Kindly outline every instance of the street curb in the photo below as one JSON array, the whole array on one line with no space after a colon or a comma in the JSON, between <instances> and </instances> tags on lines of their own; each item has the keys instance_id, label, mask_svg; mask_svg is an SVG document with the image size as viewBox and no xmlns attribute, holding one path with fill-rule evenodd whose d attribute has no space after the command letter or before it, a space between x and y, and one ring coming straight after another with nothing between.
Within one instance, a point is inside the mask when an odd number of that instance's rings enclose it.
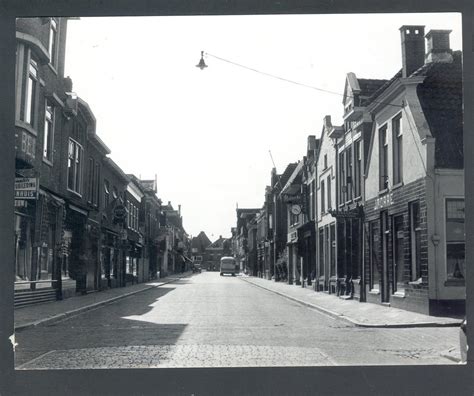
<instances>
[{"instance_id":1,"label":"street curb","mask_svg":"<svg viewBox=\"0 0 474 396\"><path fill-rule=\"evenodd\" d=\"M348 317L343 314L338 313L319 306L299 299L255 283L240 277L244 281L255 286L274 293L309 307L329 315L329 316L342 319L351 323L358 327L371 328L403 328L436 327L458 327L462 323L461 319L458 323L444 323L434 322L412 323L383 324L379 323L362 323Z\"/></svg>"},{"instance_id":2,"label":"street curb","mask_svg":"<svg viewBox=\"0 0 474 396\"><path fill-rule=\"evenodd\" d=\"M180 279L189 276L187 275L180 277L164 282L158 285L153 286L153 285L145 288L117 296L113 297L109 299L88 305L69 311L36 321L20 325L14 327L15 332L23 330L28 328L55 322L62 320L69 317L74 316L87 311L92 310L99 307L136 294L174 282Z\"/></svg>"}]
</instances>

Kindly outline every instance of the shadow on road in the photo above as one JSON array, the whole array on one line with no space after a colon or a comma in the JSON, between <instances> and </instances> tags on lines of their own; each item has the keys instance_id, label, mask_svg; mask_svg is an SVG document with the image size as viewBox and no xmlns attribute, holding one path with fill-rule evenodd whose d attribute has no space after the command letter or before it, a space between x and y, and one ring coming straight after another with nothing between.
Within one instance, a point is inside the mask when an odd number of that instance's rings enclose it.
<instances>
[{"instance_id":1,"label":"shadow on road","mask_svg":"<svg viewBox=\"0 0 474 396\"><path fill-rule=\"evenodd\" d=\"M18 333L16 340L18 344L15 355L15 366L18 366L40 355L53 350L144 345L175 344L188 325L181 323L161 323L159 301L166 295L177 288L167 286L148 290L64 320L47 325L34 327ZM153 320L144 318L153 310Z\"/></svg>"}]
</instances>

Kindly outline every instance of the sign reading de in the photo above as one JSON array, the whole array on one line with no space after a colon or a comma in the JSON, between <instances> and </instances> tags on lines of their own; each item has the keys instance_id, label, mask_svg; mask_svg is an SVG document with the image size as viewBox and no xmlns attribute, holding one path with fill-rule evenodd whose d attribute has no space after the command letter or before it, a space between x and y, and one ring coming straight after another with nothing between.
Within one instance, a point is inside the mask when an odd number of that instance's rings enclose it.
<instances>
[{"instance_id":1,"label":"sign reading de","mask_svg":"<svg viewBox=\"0 0 474 396\"><path fill-rule=\"evenodd\" d=\"M38 178L15 178L15 187L14 192L16 200L33 200L37 199L38 195Z\"/></svg>"}]
</instances>

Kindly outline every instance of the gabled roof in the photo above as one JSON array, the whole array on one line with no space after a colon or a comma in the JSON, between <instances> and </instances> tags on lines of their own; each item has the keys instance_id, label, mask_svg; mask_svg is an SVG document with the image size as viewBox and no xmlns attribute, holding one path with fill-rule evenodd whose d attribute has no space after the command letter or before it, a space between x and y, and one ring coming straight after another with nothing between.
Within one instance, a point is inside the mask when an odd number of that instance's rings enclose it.
<instances>
[{"instance_id":1,"label":"gabled roof","mask_svg":"<svg viewBox=\"0 0 474 396\"><path fill-rule=\"evenodd\" d=\"M192 248L196 248L200 251L204 251L206 247L208 247L211 243L211 242L203 230L197 236L192 238L191 244Z\"/></svg>"},{"instance_id":2,"label":"gabled roof","mask_svg":"<svg viewBox=\"0 0 474 396\"><path fill-rule=\"evenodd\" d=\"M227 239L228 238L219 237L219 238L208 246L208 248L223 248L224 246L224 244Z\"/></svg>"},{"instance_id":3,"label":"gabled roof","mask_svg":"<svg viewBox=\"0 0 474 396\"><path fill-rule=\"evenodd\" d=\"M409 77L425 77L422 83L417 86L417 92L420 103L432 135L436 139L435 148L435 167L459 169L463 169L463 115L462 92L462 71L461 52L456 50L453 54L453 63L437 62L427 63L412 73ZM369 100L370 103L375 103L380 95L400 78L403 76L401 70L377 90L373 94Z\"/></svg>"},{"instance_id":4,"label":"gabled roof","mask_svg":"<svg viewBox=\"0 0 474 396\"><path fill-rule=\"evenodd\" d=\"M382 86L388 81L384 79L371 79L357 78L355 73L349 72L346 77L346 81L344 89L343 102L344 104L348 95L349 88L354 94L358 94L362 101L361 106L365 106L367 98L368 98Z\"/></svg>"},{"instance_id":5,"label":"gabled roof","mask_svg":"<svg viewBox=\"0 0 474 396\"><path fill-rule=\"evenodd\" d=\"M436 139L435 148L435 168L447 168L462 169L464 165L463 160L463 109L461 53L456 51L453 55L454 59L452 63L431 63L417 70L414 74L426 76L425 80L417 87L417 91L421 106L433 137Z\"/></svg>"}]
</instances>

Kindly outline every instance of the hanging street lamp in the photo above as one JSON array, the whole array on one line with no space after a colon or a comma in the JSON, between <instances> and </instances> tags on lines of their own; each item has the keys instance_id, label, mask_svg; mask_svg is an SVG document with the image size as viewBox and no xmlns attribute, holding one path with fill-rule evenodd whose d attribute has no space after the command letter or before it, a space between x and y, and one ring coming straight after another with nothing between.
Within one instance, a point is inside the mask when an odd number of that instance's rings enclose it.
<instances>
[{"instance_id":1,"label":"hanging street lamp","mask_svg":"<svg viewBox=\"0 0 474 396\"><path fill-rule=\"evenodd\" d=\"M196 66L197 67L201 69L202 70L207 67L208 67L205 63L205 62L203 58L204 51L201 51L201 58L199 62Z\"/></svg>"}]
</instances>

